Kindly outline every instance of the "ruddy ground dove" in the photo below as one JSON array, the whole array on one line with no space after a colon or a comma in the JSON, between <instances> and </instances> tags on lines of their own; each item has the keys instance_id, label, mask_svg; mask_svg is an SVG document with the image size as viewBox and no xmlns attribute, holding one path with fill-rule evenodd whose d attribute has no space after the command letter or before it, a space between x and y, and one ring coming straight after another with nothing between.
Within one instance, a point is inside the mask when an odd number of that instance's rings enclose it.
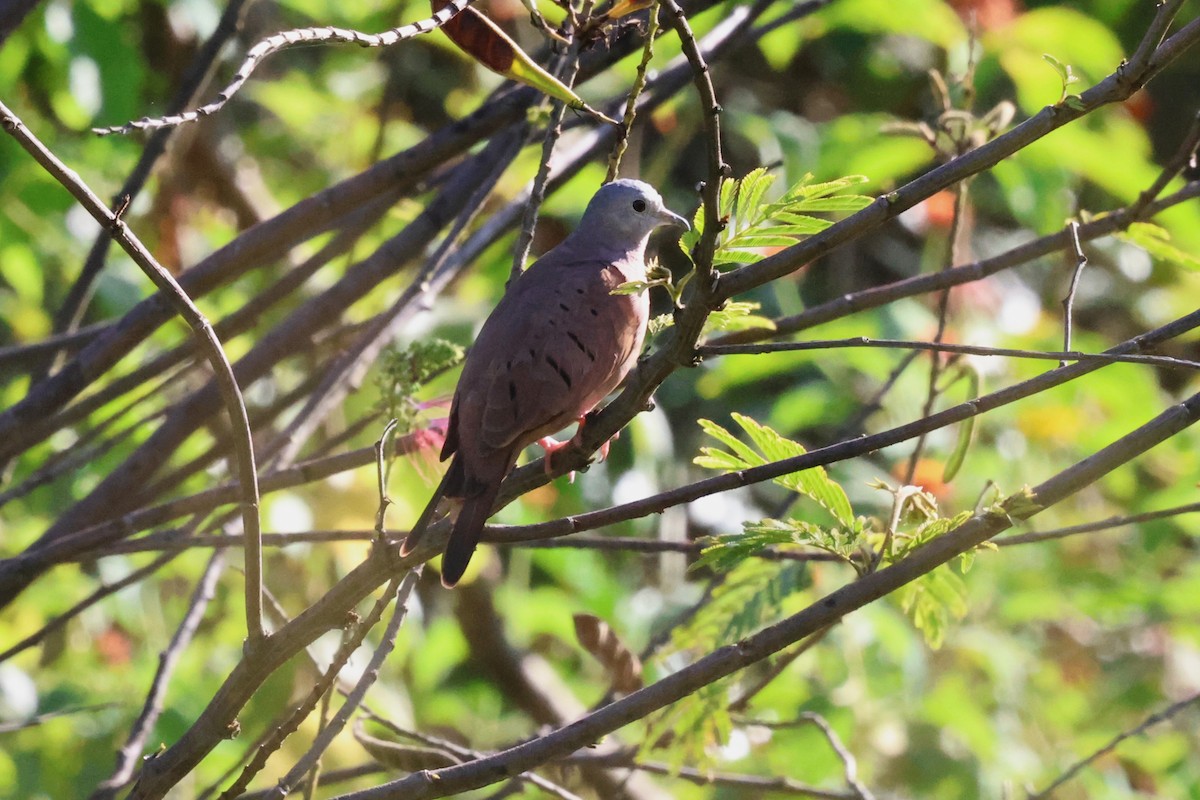
<instances>
[{"instance_id":1,"label":"ruddy ground dove","mask_svg":"<svg viewBox=\"0 0 1200 800\"><path fill-rule=\"evenodd\" d=\"M419 535L442 507L455 519L442 563L442 583L450 588L462 577L503 482L523 448L538 441L547 449L547 461L560 445L548 436L578 419L582 431L583 417L620 384L640 355L650 307L647 293L613 294L613 289L629 281L646 280L645 251L651 231L662 225L689 226L686 220L666 209L659 194L648 184L634 180L617 180L602 186L592 198L576 230L517 277L484 324L469 352L452 403L441 460L453 456L449 469L401 550L403 555L415 548Z\"/></svg>"}]
</instances>

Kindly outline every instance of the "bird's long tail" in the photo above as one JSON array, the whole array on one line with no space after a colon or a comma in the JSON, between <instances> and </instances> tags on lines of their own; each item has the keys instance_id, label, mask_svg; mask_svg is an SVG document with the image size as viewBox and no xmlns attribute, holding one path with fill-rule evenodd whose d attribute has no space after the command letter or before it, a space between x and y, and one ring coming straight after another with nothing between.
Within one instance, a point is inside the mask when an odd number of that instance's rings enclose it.
<instances>
[{"instance_id":1,"label":"bird's long tail","mask_svg":"<svg viewBox=\"0 0 1200 800\"><path fill-rule=\"evenodd\" d=\"M456 457L434 491L427 505L402 544L400 550L400 556L406 556L414 550L428 527L433 521L442 500L452 488L454 483L461 481L461 476L455 475L458 460Z\"/></svg>"},{"instance_id":2,"label":"bird's long tail","mask_svg":"<svg viewBox=\"0 0 1200 800\"><path fill-rule=\"evenodd\" d=\"M462 577L475 550L485 523L491 513L502 482L502 478L483 485L482 491L465 498L449 538L442 562L442 582L445 587L452 588Z\"/></svg>"}]
</instances>

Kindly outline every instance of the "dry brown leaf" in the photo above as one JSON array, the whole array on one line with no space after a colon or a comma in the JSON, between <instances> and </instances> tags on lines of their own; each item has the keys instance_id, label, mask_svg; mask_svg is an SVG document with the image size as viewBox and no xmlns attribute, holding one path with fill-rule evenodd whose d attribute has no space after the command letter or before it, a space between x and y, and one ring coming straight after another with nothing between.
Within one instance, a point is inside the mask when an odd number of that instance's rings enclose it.
<instances>
[{"instance_id":1,"label":"dry brown leaf","mask_svg":"<svg viewBox=\"0 0 1200 800\"><path fill-rule=\"evenodd\" d=\"M620 694L629 694L643 687L643 667L637 656L624 644L613 630L606 622L595 616L586 614L575 614L573 618L578 641L609 673L613 691Z\"/></svg>"}]
</instances>

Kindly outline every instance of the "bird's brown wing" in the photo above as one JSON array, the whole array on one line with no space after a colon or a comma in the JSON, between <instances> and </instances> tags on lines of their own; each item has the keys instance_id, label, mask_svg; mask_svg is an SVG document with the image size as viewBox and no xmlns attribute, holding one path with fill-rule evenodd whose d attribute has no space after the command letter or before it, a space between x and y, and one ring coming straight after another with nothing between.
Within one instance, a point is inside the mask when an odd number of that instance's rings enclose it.
<instances>
[{"instance_id":1,"label":"bird's brown wing","mask_svg":"<svg viewBox=\"0 0 1200 800\"><path fill-rule=\"evenodd\" d=\"M443 583L453 585L461 576L475 548L501 484L522 449L538 439L559 430L589 411L621 381L640 348L648 307L645 295L617 296L610 291L626 279L625 263L615 260L557 258L540 261L520 277L486 321L469 354L454 398L444 455L455 454L441 489L447 497L463 498L443 561Z\"/></svg>"}]
</instances>

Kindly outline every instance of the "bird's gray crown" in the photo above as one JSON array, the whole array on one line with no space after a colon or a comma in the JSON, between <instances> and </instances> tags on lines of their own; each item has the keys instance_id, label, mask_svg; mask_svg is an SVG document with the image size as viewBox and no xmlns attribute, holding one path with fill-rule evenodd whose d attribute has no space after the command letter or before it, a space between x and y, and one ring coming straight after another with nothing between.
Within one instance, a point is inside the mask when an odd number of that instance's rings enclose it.
<instances>
[{"instance_id":1,"label":"bird's gray crown","mask_svg":"<svg viewBox=\"0 0 1200 800\"><path fill-rule=\"evenodd\" d=\"M622 178L602 186L591 199L577 230L577 235L595 238L597 244L625 248L634 248L644 244L650 233L656 228L663 225L689 226L686 220L666 209L658 192L646 182Z\"/></svg>"}]
</instances>

